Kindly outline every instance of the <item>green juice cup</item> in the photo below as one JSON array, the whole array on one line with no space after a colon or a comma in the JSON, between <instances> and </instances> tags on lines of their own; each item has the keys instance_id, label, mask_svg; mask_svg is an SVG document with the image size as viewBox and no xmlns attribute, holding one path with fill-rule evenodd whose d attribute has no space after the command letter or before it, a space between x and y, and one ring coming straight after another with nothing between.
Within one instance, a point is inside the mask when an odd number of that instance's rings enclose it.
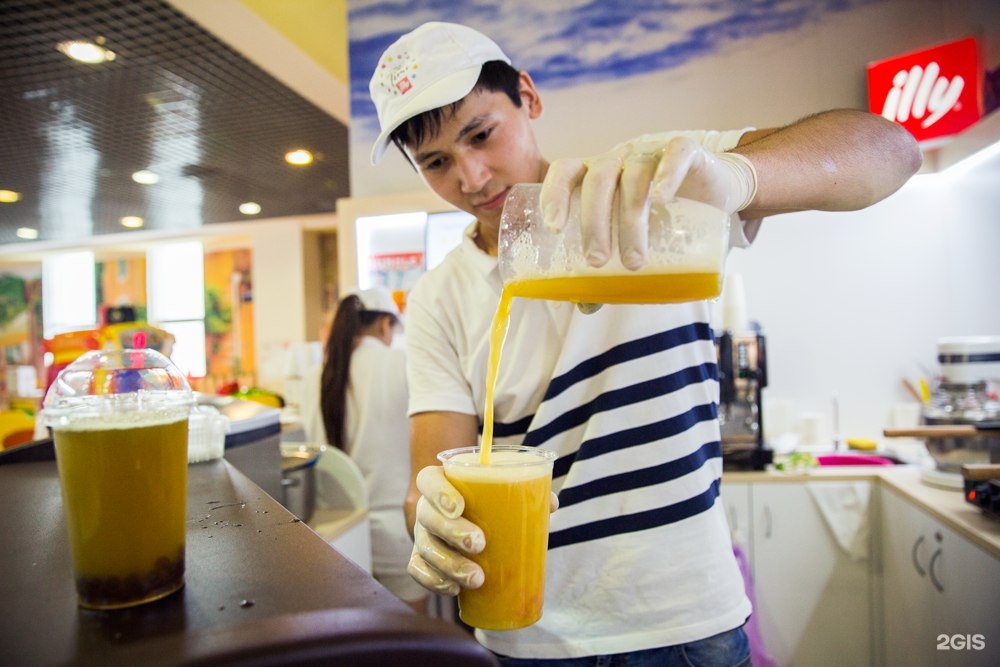
<instances>
[{"instance_id":1,"label":"green juice cup","mask_svg":"<svg viewBox=\"0 0 1000 667\"><path fill-rule=\"evenodd\" d=\"M47 392L42 413L45 424L52 429L67 528L79 603L83 607L102 610L123 608L158 600L184 586L188 444L188 418L195 398L181 371L168 359L154 350L89 351L62 371Z\"/></svg>"}]
</instances>

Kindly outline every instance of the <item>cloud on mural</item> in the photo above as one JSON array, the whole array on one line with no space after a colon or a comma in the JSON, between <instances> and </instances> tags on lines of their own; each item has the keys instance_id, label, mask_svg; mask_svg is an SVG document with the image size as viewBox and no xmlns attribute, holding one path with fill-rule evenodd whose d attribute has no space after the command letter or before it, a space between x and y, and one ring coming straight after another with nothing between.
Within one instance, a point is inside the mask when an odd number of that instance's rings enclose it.
<instances>
[{"instance_id":1,"label":"cloud on mural","mask_svg":"<svg viewBox=\"0 0 1000 667\"><path fill-rule=\"evenodd\" d=\"M503 48L517 68L529 71L539 88L554 89L623 78L676 67L732 46L737 42L788 31L816 22L829 13L845 11L884 0L566 0L555 2L537 2L529 0L352 0L349 5L352 129L356 138L376 135L375 111L368 96L368 80L382 51L400 35L425 21L440 20L467 24L491 36Z\"/></svg>"}]
</instances>

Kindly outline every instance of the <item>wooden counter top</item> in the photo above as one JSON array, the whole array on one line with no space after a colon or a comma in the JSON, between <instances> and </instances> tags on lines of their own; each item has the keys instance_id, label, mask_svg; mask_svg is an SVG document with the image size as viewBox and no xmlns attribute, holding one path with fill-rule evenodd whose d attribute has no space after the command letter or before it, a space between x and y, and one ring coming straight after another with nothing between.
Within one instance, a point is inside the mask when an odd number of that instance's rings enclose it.
<instances>
[{"instance_id":1,"label":"wooden counter top","mask_svg":"<svg viewBox=\"0 0 1000 667\"><path fill-rule=\"evenodd\" d=\"M0 465L0 595L4 610L0 617L0 665L75 664L250 664L278 656L277 664L302 664L310 660L350 659L352 666L385 664L395 656L400 664L496 664L491 655L454 623L419 616L323 540L228 462L219 460L189 467L186 586L179 592L153 603L114 612L89 611L77 607L55 461L40 461Z\"/></svg>"},{"instance_id":2,"label":"wooden counter top","mask_svg":"<svg viewBox=\"0 0 1000 667\"><path fill-rule=\"evenodd\" d=\"M948 489L929 485L921 481L919 468L912 466L896 466L879 473L880 480L884 487L908 500L943 523L990 553L996 558L1000 559L1000 520L985 513L979 508L966 501L962 490Z\"/></svg>"}]
</instances>

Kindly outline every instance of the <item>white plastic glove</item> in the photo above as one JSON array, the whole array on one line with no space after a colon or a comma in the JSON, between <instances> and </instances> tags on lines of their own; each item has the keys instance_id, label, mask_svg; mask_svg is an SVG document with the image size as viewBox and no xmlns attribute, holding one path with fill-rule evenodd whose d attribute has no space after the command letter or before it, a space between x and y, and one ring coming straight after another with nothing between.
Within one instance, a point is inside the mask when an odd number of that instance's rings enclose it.
<instances>
[{"instance_id":1,"label":"white plastic glove","mask_svg":"<svg viewBox=\"0 0 1000 667\"><path fill-rule=\"evenodd\" d=\"M612 220L617 212L619 251L623 265L634 271L646 262L648 237L648 205L668 202L679 196L711 204L731 214L746 208L756 195L757 180L755 169L746 157L733 153L714 154L689 137L676 136L668 140L651 137L643 137L623 144L606 153L591 158L557 160L551 164L542 187L540 202L546 227L554 233L561 231L567 223L573 191L580 188L580 226L584 253L590 266L601 267L610 259L612 248Z\"/></svg>"},{"instance_id":2,"label":"white plastic glove","mask_svg":"<svg viewBox=\"0 0 1000 667\"><path fill-rule=\"evenodd\" d=\"M416 479L416 485L421 494L416 506L416 522L414 526L414 545L408 565L408 573L420 584L434 593L455 596L461 588L479 588L484 583L484 573L480 566L462 554L479 554L485 547L485 535L481 529L461 516L464 510L464 497L446 480L441 466L429 466L420 470Z\"/></svg>"},{"instance_id":3,"label":"white plastic glove","mask_svg":"<svg viewBox=\"0 0 1000 667\"><path fill-rule=\"evenodd\" d=\"M416 507L416 522L414 528L414 545L408 565L408 573L421 585L434 593L453 596L458 594L461 588L476 589L483 585L485 578L482 568L465 555L480 553L485 547L485 535L479 527L461 516L464 510L464 498L446 478L442 466L428 466L417 472L416 485L421 494ZM550 512L558 509L558 498L554 492L550 496Z\"/></svg>"}]
</instances>

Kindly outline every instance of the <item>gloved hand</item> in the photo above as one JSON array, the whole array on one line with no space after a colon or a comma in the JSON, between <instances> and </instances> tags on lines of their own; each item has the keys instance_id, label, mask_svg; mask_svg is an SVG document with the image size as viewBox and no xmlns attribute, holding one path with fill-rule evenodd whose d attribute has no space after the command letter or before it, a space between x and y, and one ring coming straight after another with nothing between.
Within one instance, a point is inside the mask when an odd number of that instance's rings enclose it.
<instances>
[{"instance_id":1,"label":"gloved hand","mask_svg":"<svg viewBox=\"0 0 1000 667\"><path fill-rule=\"evenodd\" d=\"M414 526L414 544L407 571L418 583L435 593L456 596L461 587L475 589L484 583L484 573L480 566L462 554L479 554L485 547L485 535L481 529L461 516L464 510L464 497L447 481L441 466L428 466L417 472L416 485L421 494L416 506L416 522Z\"/></svg>"},{"instance_id":2,"label":"gloved hand","mask_svg":"<svg viewBox=\"0 0 1000 667\"><path fill-rule=\"evenodd\" d=\"M485 535L480 528L461 516L465 505L464 498L446 478L442 466L428 466L418 472L416 484L421 496L417 503L414 531L414 545L408 565L408 573L420 584L434 593L455 596L463 588L476 589L483 585L485 577L482 568L465 555L480 553L485 547ZM550 497L550 512L558 507L558 497L553 493Z\"/></svg>"},{"instance_id":3,"label":"gloved hand","mask_svg":"<svg viewBox=\"0 0 1000 667\"><path fill-rule=\"evenodd\" d=\"M756 170L746 157L733 153L714 154L689 137L676 136L671 139L644 137L623 144L606 153L591 158L557 160L550 165L540 195L540 202L546 227L553 232L560 232L567 223L573 191L580 188L580 221L583 250L589 264L595 267L603 266L611 257L613 214L617 213L619 250L623 266L633 270L643 266L647 256L649 203L660 204L683 197L711 204L731 214L746 208L756 195Z\"/></svg>"}]
</instances>

